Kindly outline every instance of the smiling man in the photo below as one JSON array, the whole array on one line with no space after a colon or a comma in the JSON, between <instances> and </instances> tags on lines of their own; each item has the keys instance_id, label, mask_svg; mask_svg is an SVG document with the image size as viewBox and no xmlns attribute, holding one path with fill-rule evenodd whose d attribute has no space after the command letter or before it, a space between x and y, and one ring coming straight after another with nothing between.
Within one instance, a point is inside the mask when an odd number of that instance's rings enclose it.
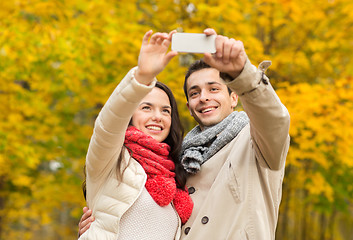
<instances>
[{"instance_id":1,"label":"smiling man","mask_svg":"<svg viewBox=\"0 0 353 240\"><path fill-rule=\"evenodd\" d=\"M185 83L184 90L188 100L187 105L191 114L198 123L202 129L206 126L210 126L218 123L230 114L232 113L237 104L237 95L233 92L228 93L228 89L221 79L219 71L213 68L204 68L194 72L192 67L186 77L187 81ZM193 67L198 66L195 63ZM201 61L199 65L202 65Z\"/></svg>"},{"instance_id":2,"label":"smiling man","mask_svg":"<svg viewBox=\"0 0 353 240\"><path fill-rule=\"evenodd\" d=\"M188 108L191 114L198 123L184 138L182 147L181 160L184 167L190 174L187 183L190 195L194 203L194 207L191 217L183 227L181 239L237 239L270 240L275 238L275 231L277 223L284 173L285 161L289 146L289 115L287 110L280 101L264 73L271 62L264 62L257 68L251 64L246 55L242 42L218 35L216 39L217 52L213 55L205 54L204 60L200 60L191 65L185 77L184 88ZM234 111L238 101L238 95L245 111L240 112ZM209 35L216 34L213 29L208 29L204 32Z\"/></svg>"}]
</instances>

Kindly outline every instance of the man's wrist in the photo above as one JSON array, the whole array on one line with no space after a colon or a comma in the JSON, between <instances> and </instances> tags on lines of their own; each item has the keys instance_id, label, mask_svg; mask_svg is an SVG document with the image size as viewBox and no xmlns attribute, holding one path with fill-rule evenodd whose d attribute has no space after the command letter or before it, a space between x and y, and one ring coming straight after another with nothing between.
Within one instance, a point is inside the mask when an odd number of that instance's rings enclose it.
<instances>
[{"instance_id":1,"label":"man's wrist","mask_svg":"<svg viewBox=\"0 0 353 240\"><path fill-rule=\"evenodd\" d=\"M231 81L232 80L236 78L240 75L244 68L244 65L243 67L240 71L225 73L231 77Z\"/></svg>"}]
</instances>

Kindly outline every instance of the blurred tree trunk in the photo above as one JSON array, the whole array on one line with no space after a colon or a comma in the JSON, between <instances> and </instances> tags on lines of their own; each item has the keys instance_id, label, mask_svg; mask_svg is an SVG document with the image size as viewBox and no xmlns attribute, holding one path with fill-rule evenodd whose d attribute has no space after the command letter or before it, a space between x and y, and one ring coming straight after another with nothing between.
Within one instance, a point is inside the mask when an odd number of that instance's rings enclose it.
<instances>
[{"instance_id":1,"label":"blurred tree trunk","mask_svg":"<svg viewBox=\"0 0 353 240\"><path fill-rule=\"evenodd\" d=\"M337 211L335 207L334 207L330 216L328 220L328 240L332 240L336 239L334 238L335 232L334 234L335 225L335 221L337 213Z\"/></svg>"},{"instance_id":2,"label":"blurred tree trunk","mask_svg":"<svg viewBox=\"0 0 353 240\"><path fill-rule=\"evenodd\" d=\"M3 192L5 184L4 183L4 177L0 177L0 214L0 239L2 239L3 229L4 223L3 225L4 217L3 218L4 214L3 212L5 207L5 201L4 190Z\"/></svg>"},{"instance_id":3,"label":"blurred tree trunk","mask_svg":"<svg viewBox=\"0 0 353 240\"><path fill-rule=\"evenodd\" d=\"M290 179L291 173L291 166L288 166L285 171L285 180L284 178L282 197L281 208L279 213L278 228L277 226L276 237L278 239L287 239L285 238L288 234L288 228L290 219L289 217L290 205L289 207L291 196L291 177Z\"/></svg>"}]
</instances>

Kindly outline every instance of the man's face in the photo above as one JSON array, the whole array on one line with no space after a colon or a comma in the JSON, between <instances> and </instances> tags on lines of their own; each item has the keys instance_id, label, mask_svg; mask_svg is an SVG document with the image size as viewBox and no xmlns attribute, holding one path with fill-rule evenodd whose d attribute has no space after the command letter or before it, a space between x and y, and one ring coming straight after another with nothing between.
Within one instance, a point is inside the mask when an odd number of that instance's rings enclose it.
<instances>
[{"instance_id":1,"label":"man's face","mask_svg":"<svg viewBox=\"0 0 353 240\"><path fill-rule=\"evenodd\" d=\"M228 89L219 75L219 71L213 68L205 68L192 73L187 80L187 87L188 101L187 106L190 112L190 113L199 124L202 130L206 127L214 125L220 122L230 114L232 113L237 104L237 95L233 92L229 95Z\"/></svg>"}]
</instances>

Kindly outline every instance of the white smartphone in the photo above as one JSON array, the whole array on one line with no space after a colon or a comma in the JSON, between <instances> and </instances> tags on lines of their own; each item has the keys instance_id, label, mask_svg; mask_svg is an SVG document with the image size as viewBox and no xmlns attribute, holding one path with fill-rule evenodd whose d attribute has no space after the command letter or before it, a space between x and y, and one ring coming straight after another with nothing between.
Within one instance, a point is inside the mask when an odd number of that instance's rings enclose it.
<instances>
[{"instance_id":1,"label":"white smartphone","mask_svg":"<svg viewBox=\"0 0 353 240\"><path fill-rule=\"evenodd\" d=\"M194 33L174 33L172 36L172 40L171 49L174 51L180 52L199 53L215 53L216 51L215 43L216 35L212 35L208 36L206 34Z\"/></svg>"}]
</instances>

